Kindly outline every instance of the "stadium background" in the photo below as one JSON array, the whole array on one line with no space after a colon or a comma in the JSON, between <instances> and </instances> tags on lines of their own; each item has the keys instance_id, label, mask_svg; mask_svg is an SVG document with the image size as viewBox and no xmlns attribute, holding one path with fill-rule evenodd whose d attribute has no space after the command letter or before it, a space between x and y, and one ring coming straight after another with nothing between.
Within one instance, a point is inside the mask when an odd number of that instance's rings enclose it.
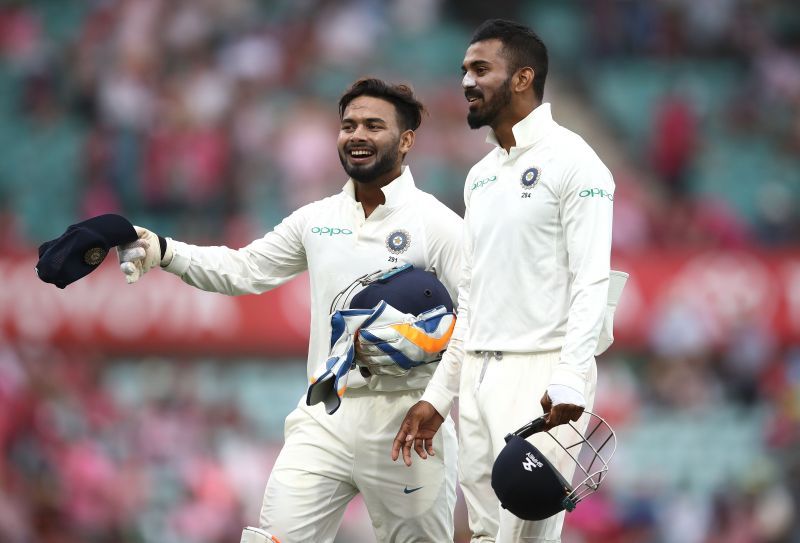
<instances>
[{"instance_id":1,"label":"stadium background","mask_svg":"<svg viewBox=\"0 0 800 543\"><path fill-rule=\"evenodd\" d=\"M0 541L11 543L219 543L236 541L242 526L256 522L264 484L282 439L282 421L304 389L307 281L301 278L267 296L233 299L197 292L156 271L135 287L126 286L111 256L96 274L61 291L35 280L35 248L74 222L99 213L118 212L165 235L198 243L240 246L266 232L295 207L338 190L344 179L335 151L337 97L356 76L373 75L412 84L429 109L410 161L418 184L461 213L463 177L487 149L483 132L467 130L459 67L471 30L486 16L507 16L530 24L544 37L552 56L546 95L559 121L583 135L612 169L616 182L613 266L633 274L618 314L618 342L601 358L598 409L618 429L620 445L607 486L569 515L564 542L766 543L800 541L800 255L796 248L800 224L800 7L791 0L530 1L366 0L150 0L4 1L0 5ZM348 511L337 543L372 540L364 507L357 501ZM457 542L467 541L464 507L457 509Z\"/></svg>"}]
</instances>

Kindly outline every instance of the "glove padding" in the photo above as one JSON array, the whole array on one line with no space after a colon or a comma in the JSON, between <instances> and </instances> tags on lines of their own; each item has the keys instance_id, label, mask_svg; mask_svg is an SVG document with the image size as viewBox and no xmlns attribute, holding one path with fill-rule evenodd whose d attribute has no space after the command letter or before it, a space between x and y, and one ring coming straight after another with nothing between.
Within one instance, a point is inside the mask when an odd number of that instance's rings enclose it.
<instances>
[{"instance_id":1,"label":"glove padding","mask_svg":"<svg viewBox=\"0 0 800 543\"><path fill-rule=\"evenodd\" d=\"M334 312L331 316L331 348L328 359L312 375L307 391L306 404L310 406L322 402L330 415L340 408L342 398L346 390L349 373L357 364L367 368L375 375L404 375L414 367L440 359L455 326L455 316L441 306L423 313L418 317L403 313L381 300L373 309L345 309ZM356 354L356 336L361 344L360 351L367 353L357 360Z\"/></svg>"},{"instance_id":2,"label":"glove padding","mask_svg":"<svg viewBox=\"0 0 800 543\"><path fill-rule=\"evenodd\" d=\"M354 366L355 350L354 339L359 328L370 320L376 318L376 309L349 309L334 312L331 316L331 349L328 358L322 366L315 371L311 378L307 391L306 404L310 406L318 403L323 402L328 414L333 414L339 407L343 396L346 390L349 372Z\"/></svg>"},{"instance_id":3,"label":"glove padding","mask_svg":"<svg viewBox=\"0 0 800 543\"><path fill-rule=\"evenodd\" d=\"M415 316L399 312L389 305L381 317L369 325L361 328L358 332L355 361L357 365L368 369L371 375L404 376L415 367L440 360L447 346L455 326L456 316L442 305Z\"/></svg>"},{"instance_id":4,"label":"glove padding","mask_svg":"<svg viewBox=\"0 0 800 543\"><path fill-rule=\"evenodd\" d=\"M159 240L156 234L144 228L133 225L139 239L131 243L118 246L117 249L121 270L125 276L128 284L135 283L143 275L153 268L168 263L171 259L172 253L168 243L166 253L162 260Z\"/></svg>"}]
</instances>

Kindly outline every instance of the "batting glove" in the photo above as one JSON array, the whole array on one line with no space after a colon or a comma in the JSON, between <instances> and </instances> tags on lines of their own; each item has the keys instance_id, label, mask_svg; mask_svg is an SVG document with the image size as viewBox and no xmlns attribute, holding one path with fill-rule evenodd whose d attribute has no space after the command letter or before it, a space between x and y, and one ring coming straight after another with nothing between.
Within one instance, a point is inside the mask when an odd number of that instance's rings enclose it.
<instances>
[{"instance_id":1,"label":"batting glove","mask_svg":"<svg viewBox=\"0 0 800 543\"><path fill-rule=\"evenodd\" d=\"M138 226L134 226L138 236L137 240L131 243L117 247L121 270L125 276L128 284L135 283L143 275L156 266L166 266L171 262L173 254L170 245L166 242L166 249L162 257L161 244L157 235L149 230Z\"/></svg>"}]
</instances>

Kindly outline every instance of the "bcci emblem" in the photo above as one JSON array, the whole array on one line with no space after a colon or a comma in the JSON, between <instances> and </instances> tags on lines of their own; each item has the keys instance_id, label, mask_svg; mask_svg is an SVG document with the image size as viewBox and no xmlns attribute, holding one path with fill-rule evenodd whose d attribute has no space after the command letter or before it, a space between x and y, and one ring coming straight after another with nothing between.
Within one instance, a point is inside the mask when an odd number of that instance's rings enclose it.
<instances>
[{"instance_id":1,"label":"bcci emblem","mask_svg":"<svg viewBox=\"0 0 800 543\"><path fill-rule=\"evenodd\" d=\"M398 254L405 252L408 248L410 244L410 236L408 232L401 230L391 232L387 238L386 245L391 253Z\"/></svg>"},{"instance_id":2,"label":"bcci emblem","mask_svg":"<svg viewBox=\"0 0 800 543\"><path fill-rule=\"evenodd\" d=\"M524 171L521 177L521 184L523 188L530 189L535 187L539 180L541 175L540 169L536 167L532 167Z\"/></svg>"},{"instance_id":3,"label":"bcci emblem","mask_svg":"<svg viewBox=\"0 0 800 543\"><path fill-rule=\"evenodd\" d=\"M101 263L105 257L107 253L104 249L97 247L89 249L85 252L84 257L84 262L91 266L95 266Z\"/></svg>"}]
</instances>

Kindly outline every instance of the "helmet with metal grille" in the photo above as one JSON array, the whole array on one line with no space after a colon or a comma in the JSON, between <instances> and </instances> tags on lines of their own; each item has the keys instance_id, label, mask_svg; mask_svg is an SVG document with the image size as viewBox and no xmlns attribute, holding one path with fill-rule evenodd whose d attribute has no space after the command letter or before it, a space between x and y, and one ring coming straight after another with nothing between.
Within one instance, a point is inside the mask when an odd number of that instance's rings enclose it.
<instances>
[{"instance_id":1,"label":"helmet with metal grille","mask_svg":"<svg viewBox=\"0 0 800 543\"><path fill-rule=\"evenodd\" d=\"M516 516L525 520L542 520L558 513L563 510L572 511L581 500L597 490L605 479L610 461L616 449L616 434L606 421L592 412L585 411L579 420L545 431L545 415L535 419L506 437L506 444L493 464L491 484L502 506ZM538 433L556 442L548 459L536 446L525 439ZM563 469L565 473L556 468L556 464L569 466ZM560 462L556 461L555 455L560 457Z\"/></svg>"}]
</instances>

